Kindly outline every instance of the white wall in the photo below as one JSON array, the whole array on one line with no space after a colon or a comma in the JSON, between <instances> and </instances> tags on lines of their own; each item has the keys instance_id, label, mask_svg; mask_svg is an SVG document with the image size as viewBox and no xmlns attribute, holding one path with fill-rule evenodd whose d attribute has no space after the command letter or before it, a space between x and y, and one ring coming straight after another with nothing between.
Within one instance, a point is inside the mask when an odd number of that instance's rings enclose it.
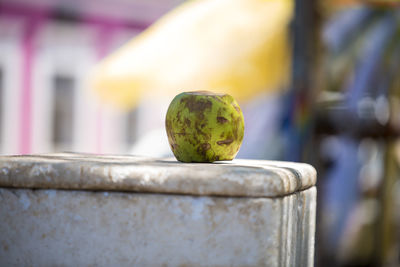
<instances>
[{"instance_id":1,"label":"white wall","mask_svg":"<svg viewBox=\"0 0 400 267\"><path fill-rule=\"evenodd\" d=\"M91 69L100 58L98 47L99 28L92 26L84 26L77 24L68 24L55 22L45 24L40 27L34 39L34 55L32 65L32 105L31 116L32 134L31 138L32 144L30 153L42 153L54 151L73 151L95 153L126 153L129 149L126 136L127 112L115 109L100 102L96 95L88 86L87 79ZM21 36L23 29L23 23L17 20L10 20L0 19L0 66L3 72L3 86L4 96L1 96L0 103L2 118L0 148L0 154L19 154L21 120L20 116L21 104L20 106L22 83L22 63ZM74 108L70 111L73 118L73 144L53 144L54 88L53 80L56 75L74 78ZM138 32L117 30L111 37L109 51L114 49L134 36Z\"/></svg>"},{"instance_id":2,"label":"white wall","mask_svg":"<svg viewBox=\"0 0 400 267\"><path fill-rule=\"evenodd\" d=\"M3 94L0 98L1 117L2 116L0 128L1 133L0 148L0 152L8 154L17 154L19 149L20 127L20 101L21 97L20 92L22 76L20 71L21 65L20 43L22 26L20 22L11 20L0 16L0 68L2 69L3 77Z\"/></svg>"}]
</instances>

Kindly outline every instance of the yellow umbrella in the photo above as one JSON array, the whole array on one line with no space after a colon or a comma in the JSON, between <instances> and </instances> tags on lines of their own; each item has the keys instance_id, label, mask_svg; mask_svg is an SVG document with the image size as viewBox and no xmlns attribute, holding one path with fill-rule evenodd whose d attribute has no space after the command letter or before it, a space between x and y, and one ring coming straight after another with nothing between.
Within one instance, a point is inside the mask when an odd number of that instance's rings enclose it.
<instances>
[{"instance_id":1,"label":"yellow umbrella","mask_svg":"<svg viewBox=\"0 0 400 267\"><path fill-rule=\"evenodd\" d=\"M265 90L279 89L287 82L290 63L290 50L288 40L288 27L293 11L293 0L194 0L186 2L166 15L141 34L101 62L94 70L91 80L94 89L105 99L114 103L123 108L132 108L143 95L172 96L182 91L203 90L229 93L240 101L248 99Z\"/></svg>"}]
</instances>

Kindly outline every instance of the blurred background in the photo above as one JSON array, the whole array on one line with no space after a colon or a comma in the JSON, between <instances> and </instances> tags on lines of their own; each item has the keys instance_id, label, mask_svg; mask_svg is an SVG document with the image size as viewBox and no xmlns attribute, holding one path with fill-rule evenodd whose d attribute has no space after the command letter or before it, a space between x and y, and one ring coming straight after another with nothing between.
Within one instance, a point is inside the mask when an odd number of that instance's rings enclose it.
<instances>
[{"instance_id":1,"label":"blurred background","mask_svg":"<svg viewBox=\"0 0 400 267\"><path fill-rule=\"evenodd\" d=\"M93 0L81 1L59 0L0 0L0 154L22 154L64 151L129 154L159 157L171 155L164 127L164 119L168 105L174 96L182 91L205 90L227 92L237 99L243 110L246 126L244 142L237 157L244 158L299 161L311 163L318 171L318 202L316 248L316 266L400 266L400 3L393 0L339 0L335 1L289 0L191 0Z\"/></svg>"}]
</instances>

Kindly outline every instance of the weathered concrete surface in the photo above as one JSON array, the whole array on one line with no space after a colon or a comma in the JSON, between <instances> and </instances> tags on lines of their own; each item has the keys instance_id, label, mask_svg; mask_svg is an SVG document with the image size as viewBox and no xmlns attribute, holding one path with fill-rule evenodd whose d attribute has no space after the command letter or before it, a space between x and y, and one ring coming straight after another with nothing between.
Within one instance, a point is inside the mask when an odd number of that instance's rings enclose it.
<instances>
[{"instance_id":1,"label":"weathered concrete surface","mask_svg":"<svg viewBox=\"0 0 400 267\"><path fill-rule=\"evenodd\" d=\"M228 161L209 164L189 163L183 164L175 160L155 159L127 156L99 156L65 153L30 156L16 156L0 157L0 187L33 188L105 190L201 195L268 197L276 197L290 194L313 186L316 181L316 173L314 168L307 164L283 162L243 160Z\"/></svg>"},{"instance_id":2,"label":"weathered concrete surface","mask_svg":"<svg viewBox=\"0 0 400 267\"><path fill-rule=\"evenodd\" d=\"M297 188L316 179L302 176L313 172L304 171L308 165L262 161L247 161L229 164L185 164L129 157L114 158L70 155L48 156L49 160L38 157L21 157L19 162L15 158L2 157L0 165L0 178L3 186L15 177L18 181L0 189L0 266L313 266L316 190L310 183L305 189L282 195L280 189L290 189L297 180ZM112 182L105 182L108 174L101 178L95 176L96 172L90 172L92 166L100 174L100 164L113 173L109 180L129 186L125 193L116 191L123 189L122 185L113 186ZM48 187L76 189L81 184L106 191L51 189L30 189L14 188L17 184L27 187ZM274 182L274 179L289 181L285 185L271 187L258 185L263 182ZM233 181L248 189L240 191L253 196L241 197ZM178 181L179 170L185 171L179 177L188 181L182 185ZM277 178L278 174L294 175L293 182L289 177ZM272 197L258 197L266 192L279 195ZM190 185L191 178L195 184L204 188L199 190ZM232 185L228 186L218 181L222 177ZM132 192L144 187L147 193ZM212 165L211 173L221 176L212 176L206 170ZM175 194L164 191L163 184ZM156 174L164 179L154 179ZM200 170L207 178L201 178ZM53 183L45 183L47 177ZM190 190L197 194L187 195ZM206 196L200 196L201 192L206 192ZM232 177L224 176L227 171ZM216 180L206 183L205 179ZM80 170L75 170L76 166L81 166ZM141 180L143 187L132 187L140 185ZM123 177L120 181L114 177ZM249 176L256 180L251 182ZM132 179L136 183L128 183ZM95 180L91 182L84 179Z\"/></svg>"}]
</instances>

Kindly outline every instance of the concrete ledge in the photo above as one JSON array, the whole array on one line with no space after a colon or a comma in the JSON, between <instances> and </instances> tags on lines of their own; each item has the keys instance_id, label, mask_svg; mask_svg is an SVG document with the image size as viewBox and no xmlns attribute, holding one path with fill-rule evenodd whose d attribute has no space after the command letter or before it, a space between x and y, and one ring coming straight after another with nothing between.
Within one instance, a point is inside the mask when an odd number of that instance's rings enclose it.
<instances>
[{"instance_id":1,"label":"concrete ledge","mask_svg":"<svg viewBox=\"0 0 400 267\"><path fill-rule=\"evenodd\" d=\"M14 156L0 157L0 266L313 266L314 257L315 210L316 206L315 171L310 165L281 162L259 161L238 161L214 164L183 164L171 160L116 156L99 156L76 154L53 154L49 155Z\"/></svg>"},{"instance_id":2,"label":"concrete ledge","mask_svg":"<svg viewBox=\"0 0 400 267\"><path fill-rule=\"evenodd\" d=\"M55 189L94 190L145 192L177 194L252 197L278 197L291 194L298 191L304 190L314 185L316 181L316 170L308 164L270 161L240 160L214 163L181 163L171 159L153 159L130 156L99 156L84 154L56 154L0 157L0 187Z\"/></svg>"}]
</instances>

